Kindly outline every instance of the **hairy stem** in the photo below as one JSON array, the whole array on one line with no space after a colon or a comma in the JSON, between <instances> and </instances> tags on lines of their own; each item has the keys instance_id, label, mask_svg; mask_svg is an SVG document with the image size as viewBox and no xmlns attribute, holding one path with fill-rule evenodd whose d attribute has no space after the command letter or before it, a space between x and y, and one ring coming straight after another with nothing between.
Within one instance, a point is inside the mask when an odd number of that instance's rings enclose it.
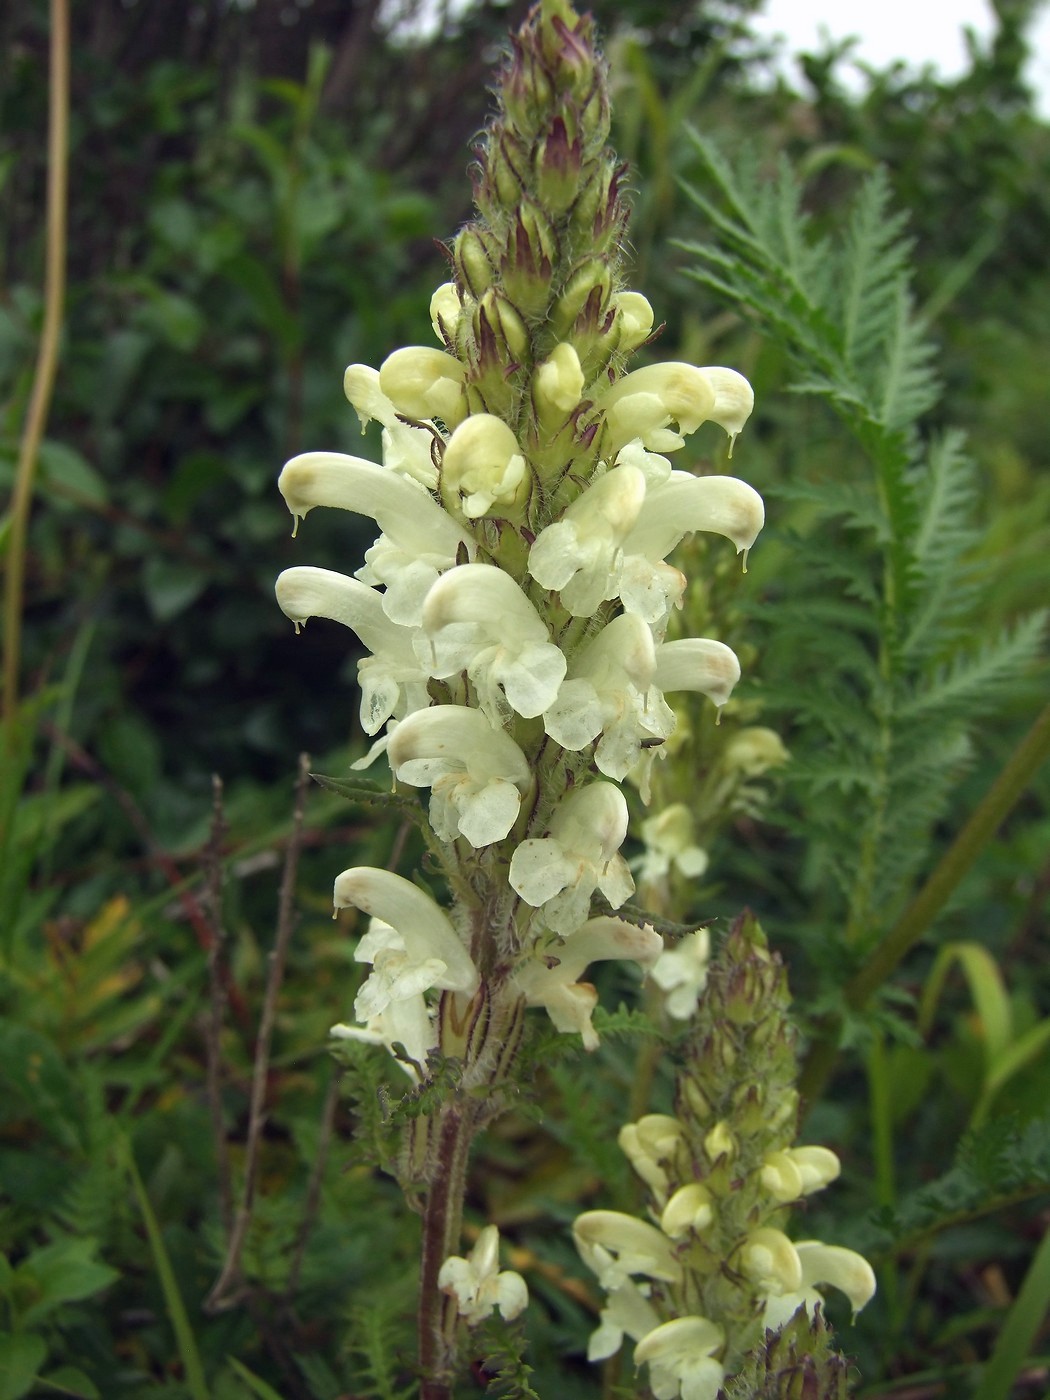
<instances>
[{"instance_id":1,"label":"hairy stem","mask_svg":"<svg viewBox=\"0 0 1050 1400\"><path fill-rule=\"evenodd\" d=\"M438 1276L444 1260L456 1251L459 1243L470 1146L477 1126L475 1110L458 1096L442 1107L437 1124L435 1174L428 1191L423 1214L422 1249L418 1327L421 1380L420 1400L450 1400L456 1365L456 1332L458 1317L456 1301L439 1291Z\"/></svg>"}]
</instances>

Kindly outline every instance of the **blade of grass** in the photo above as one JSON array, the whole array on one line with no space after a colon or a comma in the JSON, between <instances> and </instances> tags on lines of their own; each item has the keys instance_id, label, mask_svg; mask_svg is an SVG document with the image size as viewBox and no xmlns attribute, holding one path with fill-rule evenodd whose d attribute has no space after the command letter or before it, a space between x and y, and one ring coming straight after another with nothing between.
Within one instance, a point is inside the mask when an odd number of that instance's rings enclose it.
<instances>
[{"instance_id":1,"label":"blade of grass","mask_svg":"<svg viewBox=\"0 0 1050 1400\"><path fill-rule=\"evenodd\" d=\"M1050 1231L1048 1231L1038 1249L999 1335L991 1356L974 1393L973 1400L1009 1400L1014 1381L1025 1364L1030 1347L1050 1308Z\"/></svg>"},{"instance_id":2,"label":"blade of grass","mask_svg":"<svg viewBox=\"0 0 1050 1400\"><path fill-rule=\"evenodd\" d=\"M283 1400L279 1393L252 1372L233 1356L227 1356L227 1363L258 1400Z\"/></svg>"},{"instance_id":3,"label":"blade of grass","mask_svg":"<svg viewBox=\"0 0 1050 1400\"><path fill-rule=\"evenodd\" d=\"M126 1138L121 1140L120 1150L146 1229L154 1264L165 1300L166 1307L173 1329L187 1387L194 1400L210 1400L209 1393L197 1344L175 1276L159 1225L135 1162L129 1143Z\"/></svg>"}]
</instances>

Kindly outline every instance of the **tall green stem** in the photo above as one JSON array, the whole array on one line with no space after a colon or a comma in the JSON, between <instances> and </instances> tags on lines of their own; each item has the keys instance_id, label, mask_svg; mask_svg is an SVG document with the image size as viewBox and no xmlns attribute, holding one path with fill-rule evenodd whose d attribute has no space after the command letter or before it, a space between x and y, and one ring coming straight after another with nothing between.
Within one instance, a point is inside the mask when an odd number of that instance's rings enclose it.
<instances>
[{"instance_id":1,"label":"tall green stem","mask_svg":"<svg viewBox=\"0 0 1050 1400\"><path fill-rule=\"evenodd\" d=\"M26 538L36 469L56 375L65 293L67 226L70 26L68 0L51 0L46 256L43 325L29 404L20 446L12 503L4 602L3 687L3 720L6 752L13 751L19 683Z\"/></svg>"}]
</instances>

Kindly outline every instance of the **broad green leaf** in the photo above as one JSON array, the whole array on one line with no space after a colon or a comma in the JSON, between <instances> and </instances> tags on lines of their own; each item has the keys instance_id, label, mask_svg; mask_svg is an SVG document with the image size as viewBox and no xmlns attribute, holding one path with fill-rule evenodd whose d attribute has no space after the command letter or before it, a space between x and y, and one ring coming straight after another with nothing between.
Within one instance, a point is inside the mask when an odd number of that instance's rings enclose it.
<instances>
[{"instance_id":1,"label":"broad green leaf","mask_svg":"<svg viewBox=\"0 0 1050 1400\"><path fill-rule=\"evenodd\" d=\"M179 560L152 554L146 558L143 568L143 586L147 602L154 617L159 623L169 621L190 606L201 595L208 583L207 577L199 568Z\"/></svg>"},{"instance_id":2,"label":"broad green leaf","mask_svg":"<svg viewBox=\"0 0 1050 1400\"><path fill-rule=\"evenodd\" d=\"M47 1354L46 1345L40 1337L30 1334L20 1333L16 1334L0 1334L0 1400L18 1400L30 1391Z\"/></svg>"},{"instance_id":3,"label":"broad green leaf","mask_svg":"<svg viewBox=\"0 0 1050 1400\"><path fill-rule=\"evenodd\" d=\"M23 1327L35 1326L64 1303L90 1297L120 1278L119 1271L94 1259L96 1244L95 1240L70 1238L58 1241L34 1251L15 1271L19 1299L32 1298L32 1303L21 1311L19 1320Z\"/></svg>"},{"instance_id":4,"label":"broad green leaf","mask_svg":"<svg viewBox=\"0 0 1050 1400\"><path fill-rule=\"evenodd\" d=\"M64 443L51 440L41 444L39 458L41 493L43 497L63 508L72 509L88 505L104 505L108 500L108 491L105 481L81 453Z\"/></svg>"}]
</instances>

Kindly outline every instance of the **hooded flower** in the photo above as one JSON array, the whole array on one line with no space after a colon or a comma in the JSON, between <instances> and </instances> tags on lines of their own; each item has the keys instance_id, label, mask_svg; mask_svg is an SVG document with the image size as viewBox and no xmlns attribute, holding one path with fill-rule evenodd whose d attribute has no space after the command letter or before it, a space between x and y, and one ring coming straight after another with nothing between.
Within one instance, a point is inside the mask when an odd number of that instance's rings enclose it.
<instances>
[{"instance_id":1,"label":"hooded flower","mask_svg":"<svg viewBox=\"0 0 1050 1400\"><path fill-rule=\"evenodd\" d=\"M696 1010L700 996L706 987L710 954L710 935L705 927L687 935L674 947L665 949L653 970L653 981L666 993L665 1008L669 1016L676 1020L689 1020Z\"/></svg>"},{"instance_id":2,"label":"hooded flower","mask_svg":"<svg viewBox=\"0 0 1050 1400\"><path fill-rule=\"evenodd\" d=\"M410 999L432 986L472 994L478 984L478 971L448 917L430 896L401 876L373 867L355 867L342 872L335 881L334 908L355 907L373 917L373 924L359 944L354 959L373 963L373 973L362 987L354 1004L358 1019L368 1023L392 1001Z\"/></svg>"},{"instance_id":3,"label":"hooded flower","mask_svg":"<svg viewBox=\"0 0 1050 1400\"><path fill-rule=\"evenodd\" d=\"M309 566L297 566L284 571L276 581L277 603L298 628L313 616L334 620L352 629L372 654L358 662L358 678L362 693L360 717L365 732L373 736L391 715L399 717L428 705L427 674L418 661L413 645L414 630L392 622L383 610L383 597L378 591L340 573Z\"/></svg>"},{"instance_id":4,"label":"hooded flower","mask_svg":"<svg viewBox=\"0 0 1050 1400\"><path fill-rule=\"evenodd\" d=\"M635 1348L634 1359L636 1365L649 1364L650 1387L656 1400L715 1400L725 1377L725 1370L712 1354L725 1346L725 1335L722 1328L704 1317L691 1315L671 1319L645 1336Z\"/></svg>"},{"instance_id":5,"label":"hooded flower","mask_svg":"<svg viewBox=\"0 0 1050 1400\"><path fill-rule=\"evenodd\" d=\"M783 1326L801 1306L812 1316L815 1307L824 1301L817 1285L831 1285L846 1294L855 1315L871 1300L876 1290L876 1280L872 1269L865 1259L854 1251L816 1241L802 1241L792 1245L799 1266L791 1284L774 1273L764 1291L766 1299L763 1317L766 1326L773 1329Z\"/></svg>"},{"instance_id":6,"label":"hooded flower","mask_svg":"<svg viewBox=\"0 0 1050 1400\"><path fill-rule=\"evenodd\" d=\"M649 1113L636 1122L625 1124L618 1135L618 1143L638 1175L648 1185L660 1206L666 1201L669 1185L668 1167L675 1161L676 1155L684 1145L684 1130L680 1121L669 1115Z\"/></svg>"},{"instance_id":7,"label":"hooded flower","mask_svg":"<svg viewBox=\"0 0 1050 1400\"><path fill-rule=\"evenodd\" d=\"M382 452L384 469L413 479L431 491L438 485L438 470L434 460L434 450L438 435L433 425L413 426L400 420L394 405L381 391L379 371L363 364L351 364L344 373L344 393L357 412L363 434L370 421L376 420L383 425Z\"/></svg>"},{"instance_id":8,"label":"hooded flower","mask_svg":"<svg viewBox=\"0 0 1050 1400\"><path fill-rule=\"evenodd\" d=\"M422 612L423 638L418 642L419 655L433 676L443 679L465 671L477 691L477 704L495 724L501 724L508 707L526 719L539 715L554 701L566 670L565 656L551 641L546 624L510 575L490 564L461 564L444 575L431 589Z\"/></svg>"},{"instance_id":9,"label":"hooded flower","mask_svg":"<svg viewBox=\"0 0 1050 1400\"><path fill-rule=\"evenodd\" d=\"M547 837L527 840L517 847L511 862L509 877L512 888L532 907L543 907L544 920L553 931L569 935L586 922L594 889L600 890L613 909L619 908L635 888L619 849L626 835L628 815L623 793L610 783L599 782L571 792L556 807Z\"/></svg>"},{"instance_id":10,"label":"hooded flower","mask_svg":"<svg viewBox=\"0 0 1050 1400\"><path fill-rule=\"evenodd\" d=\"M592 985L578 980L589 965L600 960L632 960L647 968L651 967L663 949L663 939L650 927L639 928L613 917L597 917L588 921L561 943L543 948L514 972L514 984L530 1006L544 1006L557 1030L565 1032L580 1032L585 1050L592 1050L598 1047L599 1038L591 1023L591 1014L597 1002L597 992Z\"/></svg>"},{"instance_id":11,"label":"hooded flower","mask_svg":"<svg viewBox=\"0 0 1050 1400\"><path fill-rule=\"evenodd\" d=\"M461 549L471 558L475 550L474 541L451 519L422 487L371 462L338 453L313 452L290 459L282 471L278 483L296 523L316 506L330 506L373 518L383 533L365 555L366 564L356 575L364 583L386 585L383 606L390 619L404 625L418 625L426 592L441 572L453 565Z\"/></svg>"},{"instance_id":12,"label":"hooded flower","mask_svg":"<svg viewBox=\"0 0 1050 1400\"><path fill-rule=\"evenodd\" d=\"M396 1046L400 1045L411 1064L399 1055L397 1061L412 1079L419 1080L414 1065L425 1066L429 1052L437 1045L437 1034L432 1015L423 995L419 993L392 1000L379 1012L367 1019L364 1025L337 1024L331 1028L330 1034L334 1040L354 1040L366 1043L383 1045L394 1055Z\"/></svg>"},{"instance_id":13,"label":"hooded flower","mask_svg":"<svg viewBox=\"0 0 1050 1400\"><path fill-rule=\"evenodd\" d=\"M841 1167L838 1157L829 1149L819 1146L793 1147L767 1153L760 1168L762 1184L778 1202L791 1202L822 1189L840 1175Z\"/></svg>"},{"instance_id":14,"label":"hooded flower","mask_svg":"<svg viewBox=\"0 0 1050 1400\"><path fill-rule=\"evenodd\" d=\"M740 675L740 665L735 653L727 646L715 640L700 638L687 638L661 644L657 649L655 678L657 686L664 691L689 690L706 694L718 708L726 703Z\"/></svg>"},{"instance_id":15,"label":"hooded flower","mask_svg":"<svg viewBox=\"0 0 1050 1400\"><path fill-rule=\"evenodd\" d=\"M618 596L623 559L623 543L636 522L645 497L645 477L637 467L627 464L615 467L592 483L564 512L559 519L546 527L538 536L529 553L529 573L544 588L559 591L563 606L574 616L591 616L603 601Z\"/></svg>"},{"instance_id":16,"label":"hooded flower","mask_svg":"<svg viewBox=\"0 0 1050 1400\"><path fill-rule=\"evenodd\" d=\"M604 1290L616 1291L633 1275L642 1274L655 1279L675 1283L682 1278L682 1267L675 1255L671 1241L656 1227L634 1217L617 1211L597 1210L584 1213L576 1218L573 1227L574 1240L582 1259L595 1274Z\"/></svg>"},{"instance_id":17,"label":"hooded flower","mask_svg":"<svg viewBox=\"0 0 1050 1400\"><path fill-rule=\"evenodd\" d=\"M659 452L676 450L684 445L684 438L696 430L710 416L715 405L715 392L704 371L685 363L665 362L647 366L624 375L601 397L600 406L605 410L606 428L603 444L611 456L632 439L639 438L647 448ZM673 421L678 431L669 429Z\"/></svg>"},{"instance_id":18,"label":"hooded flower","mask_svg":"<svg viewBox=\"0 0 1050 1400\"><path fill-rule=\"evenodd\" d=\"M414 786L431 788L430 821L438 838L448 842L462 834L476 849L506 838L517 817L521 796L531 781L530 767L518 745L503 731L494 727L482 712L457 705L440 705L416 711L392 730L387 749L390 764L398 779Z\"/></svg>"},{"instance_id":19,"label":"hooded flower","mask_svg":"<svg viewBox=\"0 0 1050 1400\"><path fill-rule=\"evenodd\" d=\"M404 417L418 420L441 419L449 429L454 429L465 415L466 407L463 386L465 371L461 361L444 351L428 347L407 347L395 351L384 361L379 373L379 386L382 393Z\"/></svg>"},{"instance_id":20,"label":"hooded flower","mask_svg":"<svg viewBox=\"0 0 1050 1400\"><path fill-rule=\"evenodd\" d=\"M492 512L508 518L518 515L527 497L530 479L525 459L511 429L499 418L487 413L477 413L466 418L455 430L445 447L442 463L442 486L445 491L457 493L461 497L463 513L472 520Z\"/></svg>"},{"instance_id":21,"label":"hooded flower","mask_svg":"<svg viewBox=\"0 0 1050 1400\"><path fill-rule=\"evenodd\" d=\"M589 1337L587 1356L589 1362L597 1362L612 1356L620 1349L625 1335L637 1341L660 1325L659 1315L648 1299L651 1286L627 1280L608 1294L605 1307L600 1311L600 1325Z\"/></svg>"},{"instance_id":22,"label":"hooded flower","mask_svg":"<svg viewBox=\"0 0 1050 1400\"><path fill-rule=\"evenodd\" d=\"M456 1300L459 1313L466 1319L468 1326L477 1326L496 1308L505 1320L510 1321L520 1315L528 1304L527 1287L521 1275L513 1271L498 1271L499 1235L496 1225L489 1225L483 1229L468 1257L450 1256L442 1264L438 1278L438 1288Z\"/></svg>"},{"instance_id":23,"label":"hooded flower","mask_svg":"<svg viewBox=\"0 0 1050 1400\"><path fill-rule=\"evenodd\" d=\"M622 613L610 621L599 634L576 653L555 702L544 714L545 731L566 749L576 752L601 735L595 751L595 766L607 776L621 781L638 760L642 745L659 745L672 734L676 718L653 683L656 667L656 654L650 629L640 618Z\"/></svg>"},{"instance_id":24,"label":"hooded flower","mask_svg":"<svg viewBox=\"0 0 1050 1400\"><path fill-rule=\"evenodd\" d=\"M684 803L674 803L644 820L641 826L641 834L645 847L644 853L631 863L642 884L654 883L667 877L673 866L683 877L695 879L704 874L709 862L707 853L695 843L692 813Z\"/></svg>"},{"instance_id":25,"label":"hooded flower","mask_svg":"<svg viewBox=\"0 0 1050 1400\"><path fill-rule=\"evenodd\" d=\"M633 526L623 542L623 560L619 595L626 610L636 612L657 629L660 635L672 608L679 602L686 583L683 574L663 561L686 535L698 530L721 534L730 539L745 557L764 524L764 507L760 495L744 482L729 476L697 477L685 472L672 472L665 480L650 487Z\"/></svg>"}]
</instances>

